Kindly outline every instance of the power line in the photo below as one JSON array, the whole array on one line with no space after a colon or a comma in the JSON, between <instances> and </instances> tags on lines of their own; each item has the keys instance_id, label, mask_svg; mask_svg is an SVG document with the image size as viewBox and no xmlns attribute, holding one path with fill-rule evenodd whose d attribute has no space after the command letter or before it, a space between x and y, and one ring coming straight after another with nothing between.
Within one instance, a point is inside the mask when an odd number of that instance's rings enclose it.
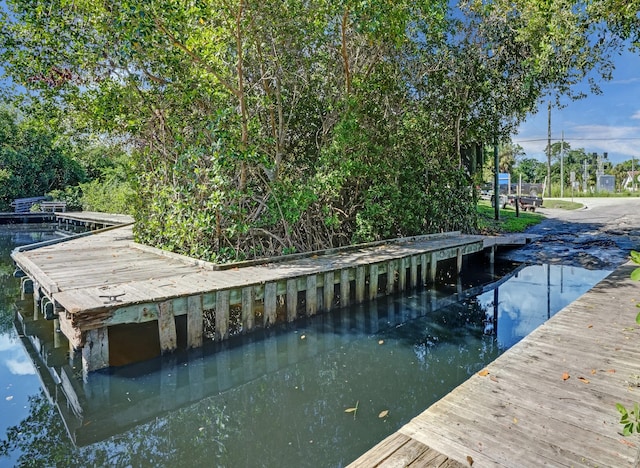
<instances>
[{"instance_id":1,"label":"power line","mask_svg":"<svg viewBox=\"0 0 640 468\"><path fill-rule=\"evenodd\" d=\"M640 140L640 137L631 137L609 138L573 138L565 136L565 141L569 140L574 141L631 141ZM522 140L515 138L514 142L522 143L533 142L547 141L547 138L542 138Z\"/></svg>"}]
</instances>

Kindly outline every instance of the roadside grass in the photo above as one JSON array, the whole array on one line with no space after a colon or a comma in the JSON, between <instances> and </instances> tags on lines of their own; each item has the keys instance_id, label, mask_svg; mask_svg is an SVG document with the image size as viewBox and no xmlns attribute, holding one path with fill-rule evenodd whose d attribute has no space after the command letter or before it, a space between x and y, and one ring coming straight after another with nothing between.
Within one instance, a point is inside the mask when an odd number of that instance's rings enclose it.
<instances>
[{"instance_id":1,"label":"roadside grass","mask_svg":"<svg viewBox=\"0 0 640 468\"><path fill-rule=\"evenodd\" d=\"M540 223L545 217L535 213L520 211L520 216L516 217L515 209L509 206L506 209L500 208L500 218L497 222L494 218L495 216L494 209L490 202L486 200L480 200L477 207L478 211L478 226L480 234L486 234L490 235L502 233L510 233L523 232L529 227Z\"/></svg>"},{"instance_id":2,"label":"roadside grass","mask_svg":"<svg viewBox=\"0 0 640 468\"><path fill-rule=\"evenodd\" d=\"M542 206L545 208L552 208L570 210L581 209L584 205L580 203L563 200L545 199Z\"/></svg>"}]
</instances>

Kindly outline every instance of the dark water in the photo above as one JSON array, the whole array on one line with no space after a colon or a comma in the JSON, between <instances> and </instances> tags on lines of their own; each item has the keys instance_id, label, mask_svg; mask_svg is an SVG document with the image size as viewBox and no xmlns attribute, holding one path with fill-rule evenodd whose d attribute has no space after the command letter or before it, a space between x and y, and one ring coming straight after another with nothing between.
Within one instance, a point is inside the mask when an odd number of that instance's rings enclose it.
<instances>
[{"instance_id":1,"label":"dark water","mask_svg":"<svg viewBox=\"0 0 640 468\"><path fill-rule=\"evenodd\" d=\"M53 231L0 226L0 465L69 466L124 466L333 467L346 465L486 365L567 304L576 299L610 272L555 265L502 266L497 273L468 266L461 283L380 300L374 303L319 316L298 323L184 355L177 355L107 372L93 373L85 383L79 376L79 364L68 357L66 340L54 331L54 323L33 315L32 300L20 301L19 281L14 278L9 253L14 246L54 236ZM14 325L15 303L20 313Z\"/></svg>"}]
</instances>

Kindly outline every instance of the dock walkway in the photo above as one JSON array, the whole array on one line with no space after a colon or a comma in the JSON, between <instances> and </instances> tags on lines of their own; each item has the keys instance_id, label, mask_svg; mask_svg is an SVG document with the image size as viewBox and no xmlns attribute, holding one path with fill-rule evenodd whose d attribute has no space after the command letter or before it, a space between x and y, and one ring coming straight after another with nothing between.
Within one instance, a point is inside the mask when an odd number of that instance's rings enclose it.
<instances>
[{"instance_id":1,"label":"dock walkway","mask_svg":"<svg viewBox=\"0 0 640 468\"><path fill-rule=\"evenodd\" d=\"M640 351L638 347L639 327L635 324L636 302L640 301L640 285L628 277L635 266L629 263L620 267L586 294L565 308L493 362L482 372L475 375L352 463L349 467L475 467L639 467L639 437L622 437L616 402L632 409L634 402L640 401Z\"/></svg>"},{"instance_id":2,"label":"dock walkway","mask_svg":"<svg viewBox=\"0 0 640 468\"><path fill-rule=\"evenodd\" d=\"M486 237L448 233L415 237L346 248L321 253L288 257L267 263L249 262L224 270L218 266L134 243L130 225L47 245L18 249L11 254L23 281L23 290L33 289L34 301L45 316L59 321L59 327L74 350L82 350L83 369L88 372L109 366L109 328L118 325L157 321L161 353L170 352L181 346L192 348L203 346L203 339L224 340L230 336L339 307L410 289L434 280L439 261L452 259L459 273L465 255L482 251L485 247ZM175 318L186 315L186 343L178 343Z\"/></svg>"}]
</instances>

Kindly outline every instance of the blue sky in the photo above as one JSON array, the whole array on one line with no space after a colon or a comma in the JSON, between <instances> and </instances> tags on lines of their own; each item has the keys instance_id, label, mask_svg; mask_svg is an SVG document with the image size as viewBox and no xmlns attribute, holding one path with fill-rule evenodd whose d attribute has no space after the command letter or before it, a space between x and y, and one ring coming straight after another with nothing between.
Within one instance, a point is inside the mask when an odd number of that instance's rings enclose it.
<instances>
[{"instance_id":1,"label":"blue sky","mask_svg":"<svg viewBox=\"0 0 640 468\"><path fill-rule=\"evenodd\" d=\"M579 101L565 101L566 107L561 109L551 108L551 123L552 143L560 140L564 131L564 140L569 143L572 149L584 148L587 153L608 153L608 160L615 164L634 158L640 159L640 52L633 53L627 52L616 58L616 66L612 81L600 83L603 93L599 95L591 95ZM547 103L544 102L537 113L529 118L520 126L519 133L513 137L513 141L523 147L527 156L546 161L545 149L547 144Z\"/></svg>"}]
</instances>

